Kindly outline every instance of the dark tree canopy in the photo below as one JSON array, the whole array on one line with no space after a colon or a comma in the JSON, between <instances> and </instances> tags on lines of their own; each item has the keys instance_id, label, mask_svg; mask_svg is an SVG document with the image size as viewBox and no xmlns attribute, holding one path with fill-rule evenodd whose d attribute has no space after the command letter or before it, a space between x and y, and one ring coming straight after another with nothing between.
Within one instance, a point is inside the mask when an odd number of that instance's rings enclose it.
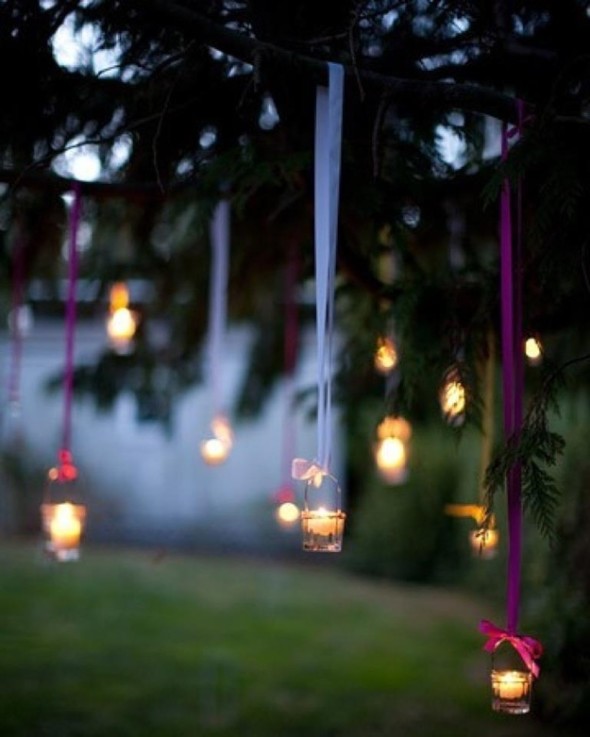
<instances>
[{"instance_id":1,"label":"dark tree canopy","mask_svg":"<svg viewBox=\"0 0 590 737\"><path fill-rule=\"evenodd\" d=\"M283 0L85 0L8 0L0 6L0 52L5 81L0 127L1 178L6 182L3 269L8 278L16 227L25 235L28 276L56 277L61 266L57 257L65 213L59 194L70 186L68 176L58 176L65 151L91 144L104 165L100 181L82 185L94 234L82 268L105 285L117 276L143 276L155 284L155 298L146 308L145 322L165 312L171 323L169 344L155 352L146 344L133 361L166 362L185 385L194 375L193 355L204 326L208 260L207 221L221 187L228 187L234 208L231 315L259 326L259 341L241 399L241 411L255 411L280 367L281 312L268 307L281 298L280 270L293 243L301 250L303 280L312 274L313 185L311 176L315 86L326 81L326 60L343 63L346 74L344 138L339 247L340 326L346 336L341 371L343 392L353 401L380 391L365 359L376 334L392 316L402 348L401 380L392 402L421 414L421 383L435 381L446 366L460 357L475 378L490 330L497 332L497 194L502 177L523 178L525 197L525 330L543 332L557 362L583 352L590 287L588 257L590 162L590 21L588 3L575 0L515 2L392 0ZM523 134L503 166L498 161L499 120L515 124L518 100L525 102L526 118ZM86 47L76 63L65 64L58 53L64 28ZM395 279L384 277L385 260L395 261ZM95 385L102 366L79 377ZM445 140L459 148L458 156L445 154ZM103 394L107 404L117 394L113 389Z\"/></svg>"}]
</instances>

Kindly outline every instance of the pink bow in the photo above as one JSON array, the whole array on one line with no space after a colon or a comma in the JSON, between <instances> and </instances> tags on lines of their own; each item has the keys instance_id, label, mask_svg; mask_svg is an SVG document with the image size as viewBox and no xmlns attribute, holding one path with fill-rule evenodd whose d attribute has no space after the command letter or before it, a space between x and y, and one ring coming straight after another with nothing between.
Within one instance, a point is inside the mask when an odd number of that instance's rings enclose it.
<instances>
[{"instance_id":1,"label":"pink bow","mask_svg":"<svg viewBox=\"0 0 590 737\"><path fill-rule=\"evenodd\" d=\"M311 481L316 487L320 486L324 476L330 476L329 472L321 467L317 462L295 457L292 462L292 478L299 480Z\"/></svg>"},{"instance_id":2,"label":"pink bow","mask_svg":"<svg viewBox=\"0 0 590 737\"><path fill-rule=\"evenodd\" d=\"M535 678L539 676L540 668L535 661L540 658L543 652L542 644L531 636L512 634L487 620L482 620L479 626L479 630L489 638L484 646L485 651L493 653L502 642L508 642L516 650L527 667Z\"/></svg>"}]
</instances>

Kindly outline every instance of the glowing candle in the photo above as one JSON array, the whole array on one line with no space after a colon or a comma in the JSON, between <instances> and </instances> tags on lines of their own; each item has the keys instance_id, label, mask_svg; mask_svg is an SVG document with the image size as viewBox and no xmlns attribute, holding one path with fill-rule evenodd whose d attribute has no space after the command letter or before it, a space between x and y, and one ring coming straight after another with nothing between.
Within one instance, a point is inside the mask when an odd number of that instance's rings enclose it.
<instances>
[{"instance_id":1,"label":"glowing candle","mask_svg":"<svg viewBox=\"0 0 590 737\"><path fill-rule=\"evenodd\" d=\"M132 311L125 307L116 309L110 316L107 321L107 333L109 338L113 344L117 345L121 344L126 345L133 337L136 331L137 323Z\"/></svg>"},{"instance_id":2,"label":"glowing candle","mask_svg":"<svg viewBox=\"0 0 590 737\"><path fill-rule=\"evenodd\" d=\"M200 449L203 460L210 465L218 465L224 462L228 456L230 450L229 445L218 438L214 437L201 442Z\"/></svg>"},{"instance_id":3,"label":"glowing candle","mask_svg":"<svg viewBox=\"0 0 590 737\"><path fill-rule=\"evenodd\" d=\"M345 514L339 510L333 511L320 506L317 510L304 510L301 515L303 534L303 549L321 552L339 552L341 548Z\"/></svg>"},{"instance_id":4,"label":"glowing candle","mask_svg":"<svg viewBox=\"0 0 590 737\"><path fill-rule=\"evenodd\" d=\"M376 370L380 373L385 375L391 372L397 364L398 358L396 349L392 339L388 337L380 337L377 341L377 346L374 357L374 365Z\"/></svg>"},{"instance_id":5,"label":"glowing candle","mask_svg":"<svg viewBox=\"0 0 590 737\"><path fill-rule=\"evenodd\" d=\"M82 505L66 502L57 504L43 504L42 509L43 524L48 538L48 551L53 554L59 560L76 560L87 509Z\"/></svg>"},{"instance_id":6,"label":"glowing candle","mask_svg":"<svg viewBox=\"0 0 590 737\"><path fill-rule=\"evenodd\" d=\"M492 708L497 711L501 711L514 714L520 714L527 713L530 708L530 702L532 679L532 674L528 671L512 670L492 670L491 675L492 691L493 695Z\"/></svg>"}]
</instances>

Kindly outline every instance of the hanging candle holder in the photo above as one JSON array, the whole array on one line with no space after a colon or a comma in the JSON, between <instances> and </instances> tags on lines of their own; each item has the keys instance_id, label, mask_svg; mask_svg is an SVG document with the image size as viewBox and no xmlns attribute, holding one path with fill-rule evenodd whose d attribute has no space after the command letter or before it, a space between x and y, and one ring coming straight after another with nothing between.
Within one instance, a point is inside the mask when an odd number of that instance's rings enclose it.
<instances>
[{"instance_id":1,"label":"hanging candle holder","mask_svg":"<svg viewBox=\"0 0 590 737\"><path fill-rule=\"evenodd\" d=\"M499 628L488 620L481 620L479 630L489 638L483 648L491 653L491 671L490 675L492 694L492 710L515 715L528 713L530 709L533 679L539 676L540 669L537 660L541 657L543 650L541 643L528 635L514 634L507 630Z\"/></svg>"},{"instance_id":2,"label":"hanging candle holder","mask_svg":"<svg viewBox=\"0 0 590 737\"><path fill-rule=\"evenodd\" d=\"M200 445L200 450L203 460L209 465L213 466L222 464L227 458L231 450L233 443L233 431L228 418L222 415L216 415L211 422L211 426L212 436L202 441Z\"/></svg>"},{"instance_id":3,"label":"hanging candle holder","mask_svg":"<svg viewBox=\"0 0 590 737\"><path fill-rule=\"evenodd\" d=\"M109 344L114 351L120 354L124 354L130 352L133 347L133 341L137 328L137 316L135 312L129 309L129 292L125 282L116 282L111 286L109 301L110 301L109 314L106 323L106 328Z\"/></svg>"},{"instance_id":4,"label":"hanging candle holder","mask_svg":"<svg viewBox=\"0 0 590 737\"><path fill-rule=\"evenodd\" d=\"M340 508L341 491L337 480L329 474L319 473L306 482L304 498L304 508L301 514L301 519L303 538L303 549L312 552L340 552L342 548L342 540L346 515ZM310 509L310 496L317 493L334 497L336 503L316 506Z\"/></svg>"},{"instance_id":5,"label":"hanging candle holder","mask_svg":"<svg viewBox=\"0 0 590 737\"><path fill-rule=\"evenodd\" d=\"M543 348L540 339L536 336L530 336L526 338L524 345L524 350L527 363L531 366L537 366L541 364L543 360Z\"/></svg>"},{"instance_id":6,"label":"hanging candle holder","mask_svg":"<svg viewBox=\"0 0 590 737\"><path fill-rule=\"evenodd\" d=\"M465 414L467 402L467 392L459 367L455 365L448 368L443 377L439 393L439 399L441 410L443 417L448 424L454 427L460 427L465 422Z\"/></svg>"},{"instance_id":7,"label":"hanging candle holder","mask_svg":"<svg viewBox=\"0 0 590 737\"><path fill-rule=\"evenodd\" d=\"M373 361L375 370L382 375L388 375L396 368L398 361L398 353L392 337L385 336L378 337Z\"/></svg>"},{"instance_id":8,"label":"hanging candle holder","mask_svg":"<svg viewBox=\"0 0 590 737\"><path fill-rule=\"evenodd\" d=\"M81 540L86 518L86 506L80 502L78 471L72 460L71 452L62 449L59 455L59 465L48 470L45 500L41 506L42 527L45 537L45 548L47 553L57 561L64 562L78 560Z\"/></svg>"},{"instance_id":9,"label":"hanging candle holder","mask_svg":"<svg viewBox=\"0 0 590 737\"><path fill-rule=\"evenodd\" d=\"M408 442L412 432L410 423L402 417L387 416L377 427L377 441L374 446L374 457L379 474L388 483L394 485L403 483L407 479L408 473L407 465L408 447Z\"/></svg>"}]
</instances>

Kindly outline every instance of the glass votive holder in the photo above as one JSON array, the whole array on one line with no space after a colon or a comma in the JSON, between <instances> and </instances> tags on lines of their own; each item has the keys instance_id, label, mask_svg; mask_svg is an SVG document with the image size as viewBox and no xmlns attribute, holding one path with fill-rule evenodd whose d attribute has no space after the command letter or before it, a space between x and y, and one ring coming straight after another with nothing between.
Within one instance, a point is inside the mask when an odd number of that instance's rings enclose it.
<instances>
[{"instance_id":1,"label":"glass votive holder","mask_svg":"<svg viewBox=\"0 0 590 737\"><path fill-rule=\"evenodd\" d=\"M41 505L42 524L46 539L46 551L59 562L73 561L79 558L80 543L86 517L86 509L85 505L68 502L53 503L49 502Z\"/></svg>"},{"instance_id":2,"label":"glass votive holder","mask_svg":"<svg viewBox=\"0 0 590 737\"><path fill-rule=\"evenodd\" d=\"M306 508L301 513L301 519L303 538L303 549L307 551L320 552L340 552L342 548L342 540L346 515L340 510L330 510L323 507L312 510Z\"/></svg>"},{"instance_id":3,"label":"glass votive holder","mask_svg":"<svg viewBox=\"0 0 590 737\"><path fill-rule=\"evenodd\" d=\"M492 710L514 715L527 714L530 710L532 687L532 673L527 670L499 670L492 667L491 676L492 698Z\"/></svg>"}]
</instances>

